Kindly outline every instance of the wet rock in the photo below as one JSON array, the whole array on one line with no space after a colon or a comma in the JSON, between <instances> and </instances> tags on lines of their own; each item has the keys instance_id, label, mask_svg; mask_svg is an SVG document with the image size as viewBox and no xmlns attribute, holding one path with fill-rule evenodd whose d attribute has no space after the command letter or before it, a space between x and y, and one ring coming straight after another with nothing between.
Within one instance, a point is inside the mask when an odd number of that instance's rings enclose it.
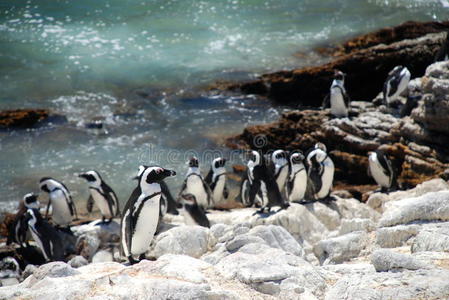
<instances>
[{"instance_id":1,"label":"wet rock","mask_svg":"<svg viewBox=\"0 0 449 300\"><path fill-rule=\"evenodd\" d=\"M314 247L313 250L316 256L319 260L321 264L337 264L342 263L351 259L358 256L363 249L367 246L368 242L368 238L366 233L359 231L328 239L319 241Z\"/></svg>"},{"instance_id":2,"label":"wet rock","mask_svg":"<svg viewBox=\"0 0 449 300\"><path fill-rule=\"evenodd\" d=\"M30 128L34 126L38 123L48 118L50 114L49 110L43 109L19 109L15 110L0 111L0 129L11 128Z\"/></svg>"},{"instance_id":3,"label":"wet rock","mask_svg":"<svg viewBox=\"0 0 449 300\"><path fill-rule=\"evenodd\" d=\"M392 226L400 224L406 224L415 221L420 221L449 220L449 191L441 191L439 192L429 193L419 197L400 200L392 202L388 202L387 208L379 221L379 226L383 227Z\"/></svg>"},{"instance_id":4,"label":"wet rock","mask_svg":"<svg viewBox=\"0 0 449 300\"><path fill-rule=\"evenodd\" d=\"M402 270L406 269L411 270L416 270L427 267L426 265L420 261L408 254L404 254L385 249L380 249L373 252L371 256L371 261L375 268L377 272L381 272Z\"/></svg>"}]
</instances>

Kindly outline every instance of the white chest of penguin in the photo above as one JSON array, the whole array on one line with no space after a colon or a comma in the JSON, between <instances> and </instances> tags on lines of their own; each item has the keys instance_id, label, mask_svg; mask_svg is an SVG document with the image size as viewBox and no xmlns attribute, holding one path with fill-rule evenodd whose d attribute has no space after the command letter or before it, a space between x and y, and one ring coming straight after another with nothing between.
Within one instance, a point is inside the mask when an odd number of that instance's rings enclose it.
<instances>
[{"instance_id":1,"label":"white chest of penguin","mask_svg":"<svg viewBox=\"0 0 449 300\"><path fill-rule=\"evenodd\" d=\"M389 187L390 185L390 177L387 175L385 175L383 169L380 164L376 161L374 161L370 158L369 168L372 175L378 184L383 187Z\"/></svg>"},{"instance_id":2,"label":"white chest of penguin","mask_svg":"<svg viewBox=\"0 0 449 300\"><path fill-rule=\"evenodd\" d=\"M52 208L52 218L55 223L59 225L68 225L72 220L72 216L70 213L70 209L66 200L64 193L60 190L56 190L56 191L51 192L49 196L50 196Z\"/></svg>"},{"instance_id":3,"label":"white chest of penguin","mask_svg":"<svg viewBox=\"0 0 449 300\"><path fill-rule=\"evenodd\" d=\"M344 99L340 89L337 87L335 87L331 89L330 103L331 105L331 113L335 116L339 117L343 117L347 116L348 113Z\"/></svg>"},{"instance_id":4,"label":"white chest of penguin","mask_svg":"<svg viewBox=\"0 0 449 300\"><path fill-rule=\"evenodd\" d=\"M90 189L91 194L95 203L98 207L100 210L102 215L106 217L112 217L111 214L107 200L95 189Z\"/></svg>"},{"instance_id":5,"label":"white chest of penguin","mask_svg":"<svg viewBox=\"0 0 449 300\"><path fill-rule=\"evenodd\" d=\"M215 203L217 203L221 201L223 196L223 192L226 181L226 177L224 176L219 176L215 186L215 188L213 192L213 198Z\"/></svg>"},{"instance_id":6,"label":"white chest of penguin","mask_svg":"<svg viewBox=\"0 0 449 300\"><path fill-rule=\"evenodd\" d=\"M138 254L146 252L153 237L155 233L158 222L159 216L159 207L160 195L158 195L146 200L138 215L133 216L137 218L135 227L134 232L132 236L132 242L131 253L138 253ZM146 197L141 195L140 197Z\"/></svg>"},{"instance_id":7,"label":"white chest of penguin","mask_svg":"<svg viewBox=\"0 0 449 300\"><path fill-rule=\"evenodd\" d=\"M196 175L191 175L187 178L186 187L186 193L190 193L194 195L195 195L198 204L207 207L208 205L207 196L207 192L205 191L201 177Z\"/></svg>"}]
</instances>

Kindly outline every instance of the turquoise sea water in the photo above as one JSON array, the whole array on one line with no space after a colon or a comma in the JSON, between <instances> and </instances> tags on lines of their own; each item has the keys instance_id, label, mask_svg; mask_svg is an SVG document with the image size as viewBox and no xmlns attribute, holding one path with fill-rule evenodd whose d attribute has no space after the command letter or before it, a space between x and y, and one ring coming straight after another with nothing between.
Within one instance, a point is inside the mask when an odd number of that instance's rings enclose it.
<instances>
[{"instance_id":1,"label":"turquoise sea water","mask_svg":"<svg viewBox=\"0 0 449 300\"><path fill-rule=\"evenodd\" d=\"M202 87L217 80L249 79L264 72L319 63L322 59L311 51L314 47L339 41L351 36L409 20L448 20L449 10L440 1L424 0L343 0L331 1L307 0L285 1L265 0L195 1L191 0L165 1L93 1L89 0L71 1L12 1L0 0L0 109L31 107L48 108L67 117L68 121L28 131L0 132L0 203L7 208L26 192L37 191L37 180L43 176L52 176L65 182L78 200L86 198L86 188L74 175L80 171L92 168L99 170L116 190L122 202L126 200L135 183L129 180L140 163L157 163L176 169L181 174L170 182L175 194L186 169L185 159L191 151L200 154L209 149L219 149L229 156L230 152L221 146L221 137L240 132L245 125L275 120L284 107L271 107L270 102L250 97L235 97L211 95L202 91ZM101 119L109 133L99 135L85 127L93 119ZM210 156L202 160L209 164ZM299 52L306 55L294 56Z\"/></svg>"}]
</instances>

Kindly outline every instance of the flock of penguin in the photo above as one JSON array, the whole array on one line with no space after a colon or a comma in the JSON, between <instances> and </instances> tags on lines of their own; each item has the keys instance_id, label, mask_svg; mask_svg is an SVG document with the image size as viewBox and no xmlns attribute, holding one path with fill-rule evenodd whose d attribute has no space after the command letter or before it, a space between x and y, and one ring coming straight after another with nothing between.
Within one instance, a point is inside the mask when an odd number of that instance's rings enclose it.
<instances>
[{"instance_id":1,"label":"flock of penguin","mask_svg":"<svg viewBox=\"0 0 449 300\"><path fill-rule=\"evenodd\" d=\"M121 253L133 264L143 259L155 234L160 217L167 213L178 214L178 208L182 212L186 223L209 227L210 223L207 217L207 209L214 207L229 196L226 180L225 158L217 158L212 161L210 170L206 177L201 176L198 159L194 156L189 160L189 167L177 200L172 196L164 179L177 175L175 171L156 166L140 166L136 178L138 182L121 214L117 197L113 190L102 178L98 172L92 170L78 175L87 181L90 194L87 204L87 211L91 212L94 204L100 209L103 223L111 222L113 218L121 216ZM273 206L278 206L282 209L287 209L291 202L306 203L313 201L331 201L335 199L329 195L332 189L334 174L334 164L324 144L318 143L304 154L300 151L285 151L280 149L264 155L260 152L254 150L247 152L247 170L241 184L239 199L245 207L255 206L260 208L257 213L269 212ZM28 247L28 232L47 261L64 260L66 247L62 244L61 232L72 234L69 226L77 216L77 211L68 188L63 183L45 176L39 183L40 189L50 195L44 218L41 214L38 196L32 193L26 194L14 221L10 226L7 244L15 243L22 247ZM369 166L368 171L384 192L396 187L395 173L391 163L381 149L369 153ZM337 70L330 89L330 96L324 101L331 106L331 114L337 117L347 117L349 110L349 100L344 87L344 74ZM410 79L410 73L405 67L397 66L390 72L384 86L384 101L387 106L405 90ZM50 205L52 208L51 223L47 222Z\"/></svg>"}]
</instances>

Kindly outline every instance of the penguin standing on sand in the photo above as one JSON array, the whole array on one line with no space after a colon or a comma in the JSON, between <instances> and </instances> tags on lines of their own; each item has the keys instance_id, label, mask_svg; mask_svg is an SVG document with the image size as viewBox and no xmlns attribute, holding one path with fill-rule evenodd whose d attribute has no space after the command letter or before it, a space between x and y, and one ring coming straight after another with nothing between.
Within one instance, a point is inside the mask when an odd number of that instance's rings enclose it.
<instances>
[{"instance_id":1,"label":"penguin standing on sand","mask_svg":"<svg viewBox=\"0 0 449 300\"><path fill-rule=\"evenodd\" d=\"M57 230L42 218L41 214L37 208L28 208L26 216L26 220L32 236L38 247L42 252L44 256L47 261L60 261L64 260L64 246L61 238Z\"/></svg>"},{"instance_id":2,"label":"penguin standing on sand","mask_svg":"<svg viewBox=\"0 0 449 300\"><path fill-rule=\"evenodd\" d=\"M8 229L8 235L6 245L8 245L13 242L18 244L22 248L29 246L27 239L28 227L26 216L27 209L32 208L39 209L40 204L37 197L34 193L29 193L24 196L22 201L19 206L19 210L16 215L14 221L10 225Z\"/></svg>"},{"instance_id":3,"label":"penguin standing on sand","mask_svg":"<svg viewBox=\"0 0 449 300\"><path fill-rule=\"evenodd\" d=\"M226 171L225 167L226 159L220 157L212 160L211 168L209 172L205 178L205 182L209 185L211 192L212 198L214 205L219 204L223 199L227 199L229 194L226 184Z\"/></svg>"},{"instance_id":4,"label":"penguin standing on sand","mask_svg":"<svg viewBox=\"0 0 449 300\"><path fill-rule=\"evenodd\" d=\"M200 173L198 160L195 156L189 159L189 168L178 198L179 199L182 194L193 194L195 197L198 205L202 206L205 210L211 206L211 197L212 199L211 191L209 187L205 181Z\"/></svg>"},{"instance_id":5,"label":"penguin standing on sand","mask_svg":"<svg viewBox=\"0 0 449 300\"><path fill-rule=\"evenodd\" d=\"M334 75L334 79L332 82L330 89L330 93L324 100L323 105L323 109L330 105L331 113L332 115L338 118L348 117L349 111L350 99L346 92L344 85L345 75L344 73L336 69Z\"/></svg>"},{"instance_id":6,"label":"penguin standing on sand","mask_svg":"<svg viewBox=\"0 0 449 300\"><path fill-rule=\"evenodd\" d=\"M411 76L410 72L406 67L402 66L397 66L391 71L390 71L384 84L383 93L383 99L385 105L390 106L395 99L407 88Z\"/></svg>"},{"instance_id":7,"label":"penguin standing on sand","mask_svg":"<svg viewBox=\"0 0 449 300\"><path fill-rule=\"evenodd\" d=\"M285 189L285 185L287 181L289 172L288 156L288 152L287 152L283 150L277 150L272 153L272 161L274 165L274 176L280 192L284 194Z\"/></svg>"},{"instance_id":8,"label":"penguin standing on sand","mask_svg":"<svg viewBox=\"0 0 449 300\"><path fill-rule=\"evenodd\" d=\"M121 222L121 246L123 253L132 265L138 261L134 258L138 256L140 261L145 258L145 253L149 248L151 242L156 231L159 219L160 207L161 187L160 182L167 177L176 175L176 172L156 166L153 166L144 168L143 172L139 172L139 183L127 202L123 211L123 216Z\"/></svg>"},{"instance_id":9,"label":"penguin standing on sand","mask_svg":"<svg viewBox=\"0 0 449 300\"><path fill-rule=\"evenodd\" d=\"M199 225L205 227L210 227L210 223L207 217L203 208L197 204L195 196L192 194L182 194L180 203L182 204L183 208L183 214L186 225Z\"/></svg>"},{"instance_id":10,"label":"penguin standing on sand","mask_svg":"<svg viewBox=\"0 0 449 300\"><path fill-rule=\"evenodd\" d=\"M102 216L103 223L107 217L110 223L115 216L119 215L119 205L117 197L114 191L103 180L100 175L97 171L92 170L84 173L79 174L79 177L88 181L89 187L90 196L87 202L87 208L88 212L92 212L93 203L95 203L99 208L101 212Z\"/></svg>"},{"instance_id":11,"label":"penguin standing on sand","mask_svg":"<svg viewBox=\"0 0 449 300\"><path fill-rule=\"evenodd\" d=\"M330 157L328 156L326 146L321 143L317 143L314 149L307 155L308 171L308 175L310 180L312 184L313 192L313 197L317 200L323 200L329 198L333 183L334 171L334 164Z\"/></svg>"},{"instance_id":12,"label":"penguin standing on sand","mask_svg":"<svg viewBox=\"0 0 449 300\"><path fill-rule=\"evenodd\" d=\"M62 183L52 178L48 177L45 177L40 180L40 189L48 193L49 195L49 201L47 206L46 215L47 218L50 205L52 206L52 220L57 226L64 227L68 226L72 222L73 218L77 218L76 209L69 191L66 186Z\"/></svg>"},{"instance_id":13,"label":"penguin standing on sand","mask_svg":"<svg viewBox=\"0 0 449 300\"><path fill-rule=\"evenodd\" d=\"M251 179L249 193L249 201L253 202L258 193L262 201L262 208L257 212L262 213L267 209L269 213L272 206L281 206L281 210L286 208L290 205L284 201L280 192L277 184L272 172L268 168L259 152L255 151L251 151L250 158L249 163L248 161L249 176Z\"/></svg>"},{"instance_id":14,"label":"penguin standing on sand","mask_svg":"<svg viewBox=\"0 0 449 300\"><path fill-rule=\"evenodd\" d=\"M308 178L306 169L303 162L305 157L300 151L296 151L290 155L289 170L289 175L288 180L286 186L286 197L289 202L299 202L303 201L306 192L307 186L307 182Z\"/></svg>"},{"instance_id":15,"label":"penguin standing on sand","mask_svg":"<svg viewBox=\"0 0 449 300\"><path fill-rule=\"evenodd\" d=\"M396 177L392 165L390 161L386 156L384 152L378 149L373 152L369 152L369 161L368 174L374 178L377 183L381 188L381 192L386 192L392 188L396 185Z\"/></svg>"}]
</instances>

